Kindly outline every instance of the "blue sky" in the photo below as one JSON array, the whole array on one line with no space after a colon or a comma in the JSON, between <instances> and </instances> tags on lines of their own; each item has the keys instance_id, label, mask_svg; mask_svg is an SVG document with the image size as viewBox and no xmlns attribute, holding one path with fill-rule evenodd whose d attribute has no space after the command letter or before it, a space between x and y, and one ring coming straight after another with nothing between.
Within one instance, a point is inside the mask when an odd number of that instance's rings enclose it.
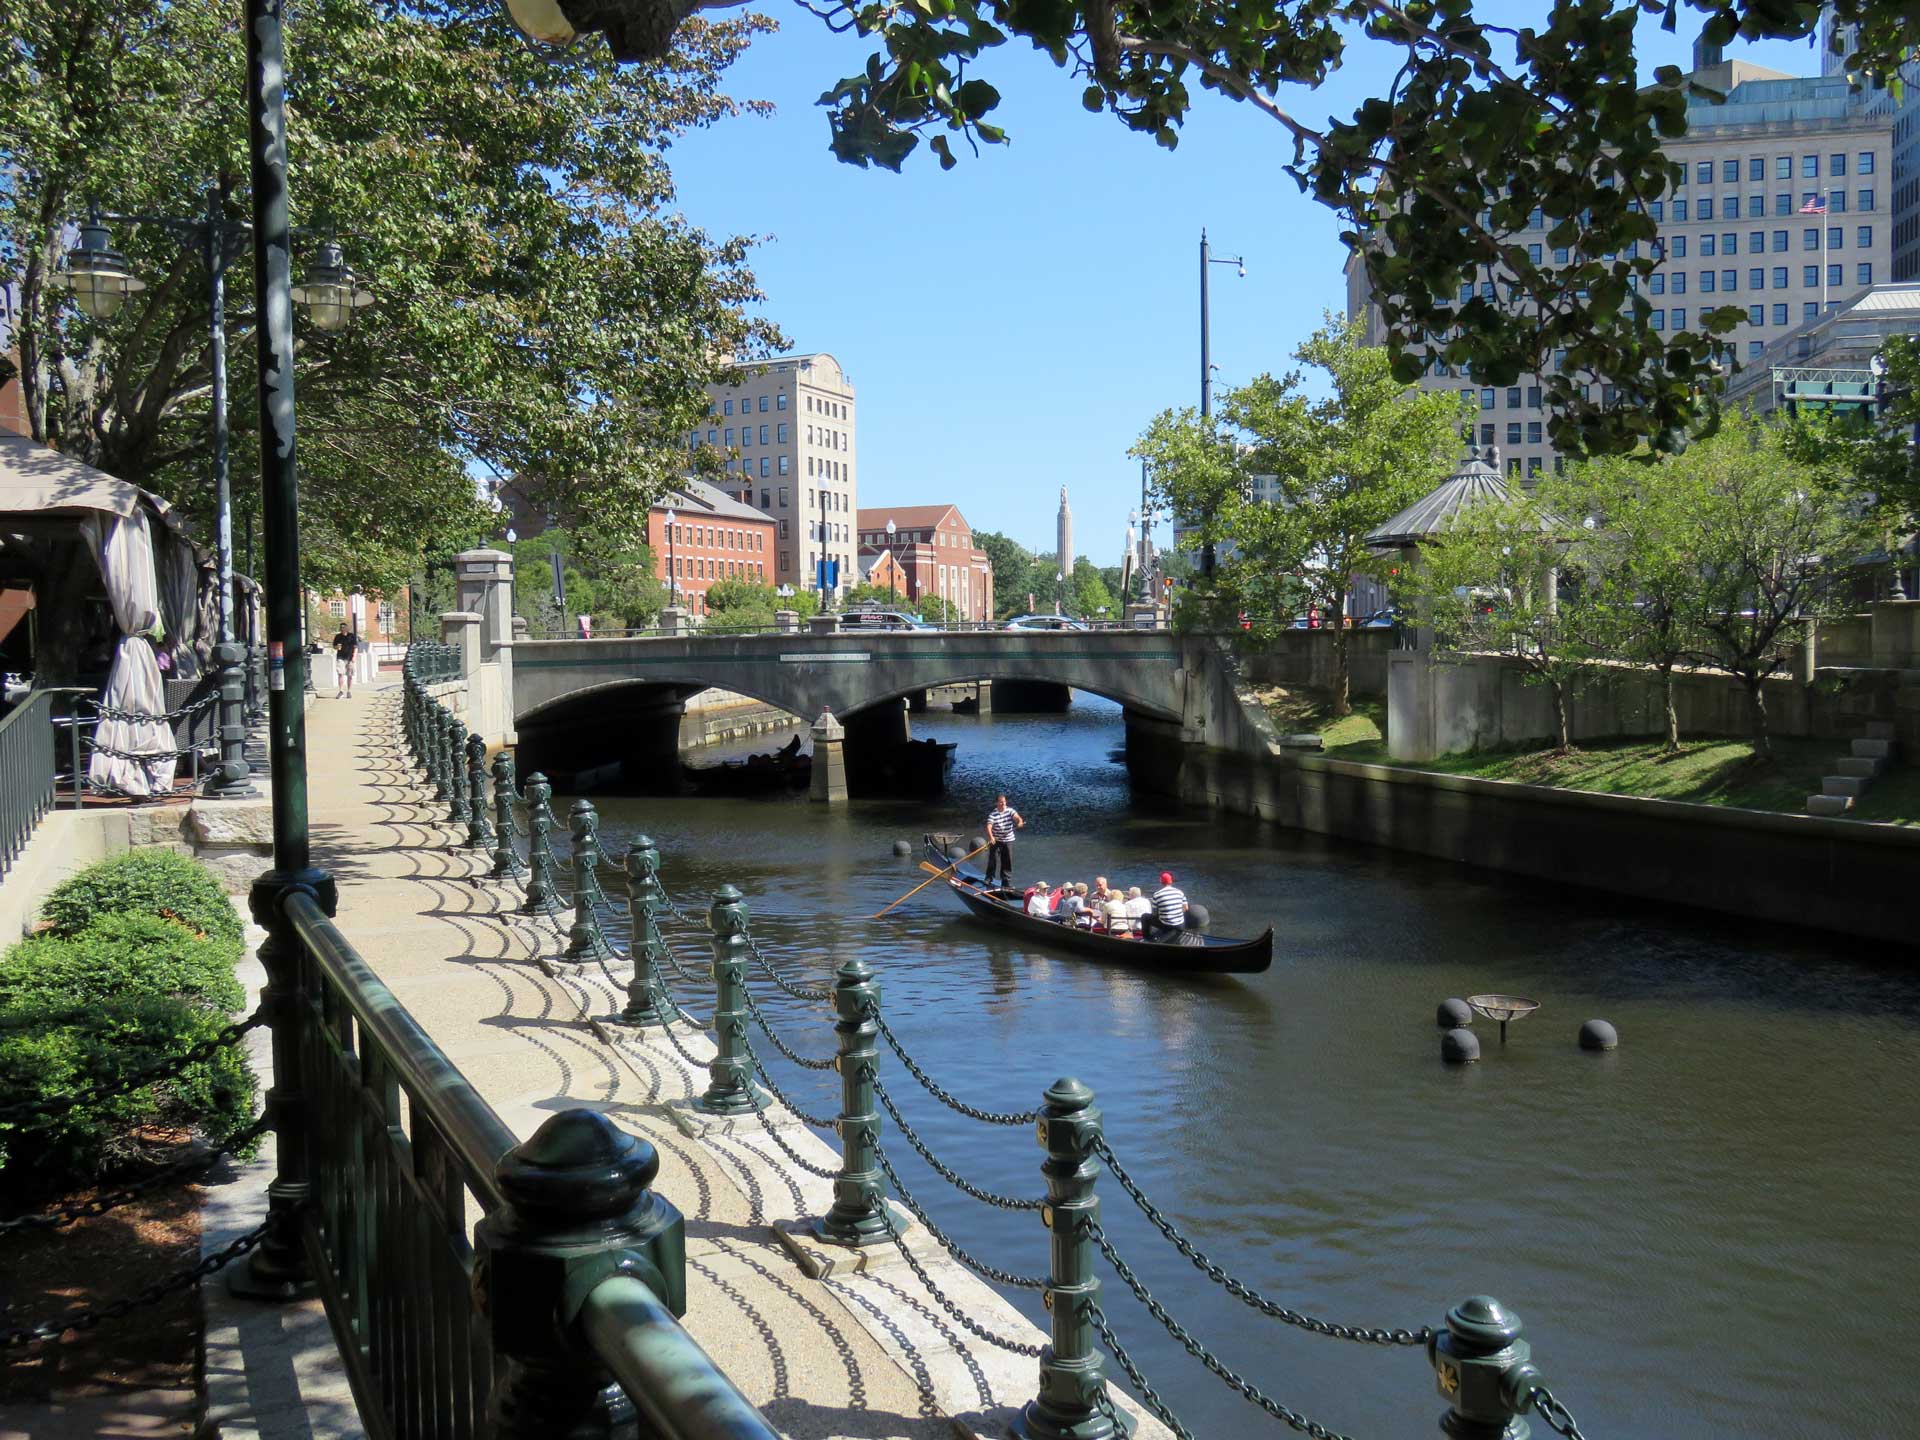
<instances>
[{"instance_id":1,"label":"blue sky","mask_svg":"<svg viewBox=\"0 0 1920 1440\"><path fill-rule=\"evenodd\" d=\"M730 91L776 104L773 118L738 117L679 143L670 154L684 213L711 232L764 236L753 263L771 316L799 350L834 353L858 387L858 493L862 504L958 502L972 525L1050 549L1059 486L1069 487L1078 549L1099 564L1118 563L1128 512L1138 501L1139 469L1125 451L1159 409L1198 403L1197 243L1204 224L1219 255L1245 255L1248 277L1213 269L1212 348L1219 385L1286 368L1291 347L1345 300L1338 222L1282 172L1291 148L1273 121L1204 92L1173 152L1080 105L1080 86L1022 43L1010 44L980 70L1003 94L997 118L1012 138L943 174L922 145L899 175L845 166L832 158L819 94L863 64L865 45L833 34L796 7L779 8L780 32L761 38L731 73ZM1346 68L1317 94L1292 96L1292 108L1310 122L1342 114L1387 82L1390 57L1356 45ZM1731 53L1793 73L1817 73L1818 57L1808 45L1772 44ZM1691 40L1645 25L1644 66L1687 62ZM1537 6L1492 6L1490 18L1518 20Z\"/></svg>"}]
</instances>

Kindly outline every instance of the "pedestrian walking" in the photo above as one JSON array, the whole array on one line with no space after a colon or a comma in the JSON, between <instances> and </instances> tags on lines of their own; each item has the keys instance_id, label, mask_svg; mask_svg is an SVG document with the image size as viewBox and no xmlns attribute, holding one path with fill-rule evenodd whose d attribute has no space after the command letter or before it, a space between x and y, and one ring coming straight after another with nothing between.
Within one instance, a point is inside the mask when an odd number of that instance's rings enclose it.
<instances>
[{"instance_id":1,"label":"pedestrian walking","mask_svg":"<svg viewBox=\"0 0 1920 1440\"><path fill-rule=\"evenodd\" d=\"M334 654L334 675L336 686L336 698L352 698L353 664L359 644L357 633L344 626L333 638L332 647Z\"/></svg>"}]
</instances>

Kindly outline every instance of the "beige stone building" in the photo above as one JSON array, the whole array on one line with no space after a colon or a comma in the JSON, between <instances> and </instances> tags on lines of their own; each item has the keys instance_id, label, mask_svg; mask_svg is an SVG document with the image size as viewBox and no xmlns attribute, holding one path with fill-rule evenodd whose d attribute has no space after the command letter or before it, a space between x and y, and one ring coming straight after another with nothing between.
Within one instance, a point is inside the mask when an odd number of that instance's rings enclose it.
<instances>
[{"instance_id":1,"label":"beige stone building","mask_svg":"<svg viewBox=\"0 0 1920 1440\"><path fill-rule=\"evenodd\" d=\"M1867 104L1841 77L1794 77L1740 61L1725 61L1714 47L1698 45L1691 80L1726 98L1689 100L1687 135L1666 145L1667 157L1684 168L1685 183L1650 204L1662 263L1643 288L1658 331L1696 330L1701 311L1737 304L1747 315L1729 337L1737 365L1758 360L1772 343L1892 277L1891 170L1892 116ZM1422 382L1427 389L1458 389L1476 409L1474 444L1499 446L1507 475L1526 479L1563 466L1547 436L1548 414L1537 375L1507 386L1481 386L1437 361ZM1348 314L1365 317L1370 339L1380 344L1385 336L1357 256L1346 267ZM1569 259L1547 241L1548 224L1536 210L1528 231L1514 237L1540 265ZM1496 280L1461 286L1460 300L1495 297Z\"/></svg>"},{"instance_id":2,"label":"beige stone building","mask_svg":"<svg viewBox=\"0 0 1920 1440\"><path fill-rule=\"evenodd\" d=\"M805 590L821 588L820 560L838 562L837 594L859 584L855 530L857 510L856 396L853 385L833 355L815 353L746 364L741 385L710 387L710 411L703 428L689 433L689 448L712 446L726 457L726 474L714 482L733 499L757 509L775 523L775 551L768 581Z\"/></svg>"}]
</instances>

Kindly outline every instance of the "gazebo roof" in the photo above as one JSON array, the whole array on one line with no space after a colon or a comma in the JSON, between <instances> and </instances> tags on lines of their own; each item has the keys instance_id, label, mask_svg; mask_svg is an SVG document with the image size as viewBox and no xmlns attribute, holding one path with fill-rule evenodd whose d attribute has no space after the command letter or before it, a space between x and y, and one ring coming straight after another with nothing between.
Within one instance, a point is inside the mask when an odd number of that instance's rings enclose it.
<instances>
[{"instance_id":1,"label":"gazebo roof","mask_svg":"<svg viewBox=\"0 0 1920 1440\"><path fill-rule=\"evenodd\" d=\"M1511 503L1519 497L1499 472L1499 448L1490 445L1483 450L1470 446L1467 457L1455 473L1439 486L1368 533L1367 542L1372 548L1385 549L1414 545L1448 529L1462 512L1485 502Z\"/></svg>"}]
</instances>

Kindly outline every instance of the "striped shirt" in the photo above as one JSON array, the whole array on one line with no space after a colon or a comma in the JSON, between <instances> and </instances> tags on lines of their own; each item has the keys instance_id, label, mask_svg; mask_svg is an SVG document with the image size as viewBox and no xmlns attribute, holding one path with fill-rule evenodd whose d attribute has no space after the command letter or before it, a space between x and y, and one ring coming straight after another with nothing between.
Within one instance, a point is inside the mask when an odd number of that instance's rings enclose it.
<instances>
[{"instance_id":1,"label":"striped shirt","mask_svg":"<svg viewBox=\"0 0 1920 1440\"><path fill-rule=\"evenodd\" d=\"M1002 806L991 811L987 819L988 836L992 841L1010 843L1015 839L1016 821L1015 813L1011 807Z\"/></svg>"},{"instance_id":2,"label":"striped shirt","mask_svg":"<svg viewBox=\"0 0 1920 1440\"><path fill-rule=\"evenodd\" d=\"M1184 926L1187 917L1188 903L1184 893L1174 885L1169 884L1161 887L1155 891L1151 898L1154 917L1161 925L1172 927Z\"/></svg>"}]
</instances>

